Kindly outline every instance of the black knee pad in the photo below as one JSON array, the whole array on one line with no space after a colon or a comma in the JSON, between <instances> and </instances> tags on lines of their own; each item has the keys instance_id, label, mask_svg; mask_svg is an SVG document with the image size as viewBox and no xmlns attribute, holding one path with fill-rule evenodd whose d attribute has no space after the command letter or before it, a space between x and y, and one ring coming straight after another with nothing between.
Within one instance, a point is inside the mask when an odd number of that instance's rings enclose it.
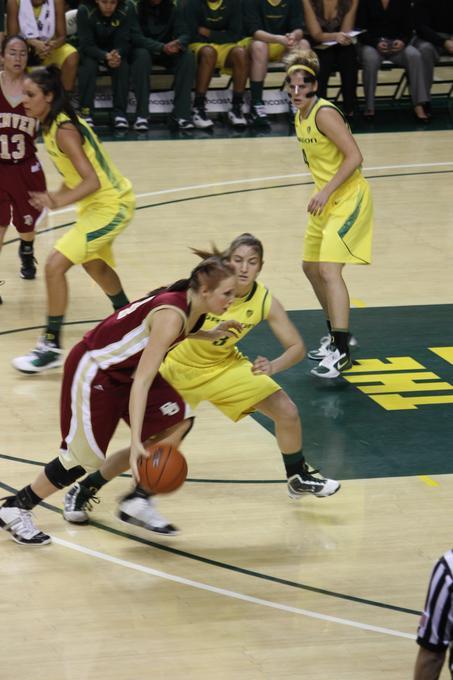
<instances>
[{"instance_id":1,"label":"black knee pad","mask_svg":"<svg viewBox=\"0 0 453 680\"><path fill-rule=\"evenodd\" d=\"M57 457L50 462L45 465L44 471L49 481L57 488L61 489L72 484L80 477L85 474L85 469L81 466L76 466L67 471Z\"/></svg>"}]
</instances>

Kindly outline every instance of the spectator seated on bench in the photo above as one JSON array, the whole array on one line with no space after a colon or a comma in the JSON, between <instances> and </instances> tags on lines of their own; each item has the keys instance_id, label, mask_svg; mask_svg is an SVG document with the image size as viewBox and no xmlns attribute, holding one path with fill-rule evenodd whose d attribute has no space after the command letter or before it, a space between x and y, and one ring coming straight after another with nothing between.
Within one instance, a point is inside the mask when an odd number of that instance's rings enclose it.
<instances>
[{"instance_id":1,"label":"spectator seated on bench","mask_svg":"<svg viewBox=\"0 0 453 680\"><path fill-rule=\"evenodd\" d=\"M79 5L77 16L78 47L80 55L79 80L80 114L89 124L93 126L93 109L99 65L104 65L112 79L113 111L113 123L116 130L127 129L129 125L126 113L127 107L130 75L137 102L136 117L134 125L135 130L148 130L149 87L150 57L147 49L132 44L133 29L136 20L135 9L128 0L86 0L86 4Z\"/></svg>"},{"instance_id":2,"label":"spectator seated on bench","mask_svg":"<svg viewBox=\"0 0 453 680\"><path fill-rule=\"evenodd\" d=\"M359 36L359 53L363 71L363 79L366 102L365 116L372 118L375 113L375 106L374 102L378 71L383 60L387 60L398 66L405 68L408 74L412 101L416 118L422 122L427 122L429 118L424 108L429 99L428 88L421 53L410 43L413 35L413 26L411 6L411 0L360 0L357 23L365 32Z\"/></svg>"},{"instance_id":3,"label":"spectator seated on bench","mask_svg":"<svg viewBox=\"0 0 453 680\"><path fill-rule=\"evenodd\" d=\"M74 88L79 60L79 55L74 47L66 42L66 30L64 0L23 0L10 0L7 4L7 31L9 35L20 35L26 40L30 50L28 63L32 66L40 65L47 66L52 64L60 67L62 84L66 92L71 92Z\"/></svg>"},{"instance_id":4,"label":"spectator seated on bench","mask_svg":"<svg viewBox=\"0 0 453 680\"><path fill-rule=\"evenodd\" d=\"M244 32L252 37L249 48L251 61L250 70L251 119L254 125L265 128L270 126L263 102L263 88L269 62L280 62L286 53L295 48L310 49L310 45L304 38L303 25L304 21L301 0L243 0L244 24ZM291 111L290 101L288 105Z\"/></svg>"},{"instance_id":5,"label":"spectator seated on bench","mask_svg":"<svg viewBox=\"0 0 453 680\"><path fill-rule=\"evenodd\" d=\"M135 24L132 39L133 44L144 48L148 51L150 66L154 64L164 66L174 74L174 105L169 121L171 129L182 130L192 129L194 125L192 118L191 95L195 77L195 59L192 51L187 49L190 37L188 28L185 23L183 13L179 7L175 7L173 0L140 0L134 5L135 11ZM149 79L145 79L147 88L147 96L149 100Z\"/></svg>"},{"instance_id":6,"label":"spectator seated on bench","mask_svg":"<svg viewBox=\"0 0 453 680\"><path fill-rule=\"evenodd\" d=\"M236 127L243 127L248 124L243 112L243 97L249 73L249 63L247 46L242 41L242 20L240 0L221 0L214 2L207 0L184 0L184 14L190 33L190 48L196 56L197 64L193 121L197 127L209 129L213 126L213 122L206 114L206 93L216 68L225 73L232 73L233 89L233 100L232 107L228 114L229 122Z\"/></svg>"},{"instance_id":7,"label":"spectator seated on bench","mask_svg":"<svg viewBox=\"0 0 453 680\"><path fill-rule=\"evenodd\" d=\"M354 29L358 4L358 0L336 0L333 4L324 0L303 0L306 27L313 47L316 51L320 66L318 78L318 95L325 99L327 95L327 88L330 75L336 70L340 72L344 112L347 117L352 117L356 108L356 93L358 66L356 49L352 38L347 34ZM327 46L323 43L335 43Z\"/></svg>"},{"instance_id":8,"label":"spectator seated on bench","mask_svg":"<svg viewBox=\"0 0 453 680\"><path fill-rule=\"evenodd\" d=\"M422 53L426 81L429 97L429 104L426 111L430 113L431 90L433 82L434 70L435 65L440 62L440 56L449 55L453 57L453 2L449 0L415 0L414 7L415 28L416 34L412 44Z\"/></svg>"}]
</instances>

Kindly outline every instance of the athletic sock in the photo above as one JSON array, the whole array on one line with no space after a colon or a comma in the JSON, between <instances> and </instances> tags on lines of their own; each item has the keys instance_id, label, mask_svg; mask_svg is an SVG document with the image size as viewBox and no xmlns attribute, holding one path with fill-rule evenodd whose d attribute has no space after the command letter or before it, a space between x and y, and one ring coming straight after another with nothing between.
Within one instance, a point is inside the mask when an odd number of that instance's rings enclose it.
<instances>
[{"instance_id":1,"label":"athletic sock","mask_svg":"<svg viewBox=\"0 0 453 680\"><path fill-rule=\"evenodd\" d=\"M102 475L99 470L90 474L79 482L80 485L93 491L96 492L103 486L108 482Z\"/></svg>"},{"instance_id":2,"label":"athletic sock","mask_svg":"<svg viewBox=\"0 0 453 680\"><path fill-rule=\"evenodd\" d=\"M120 292L114 295L108 295L109 298L115 311L120 309L126 305L129 304L129 300L122 288Z\"/></svg>"},{"instance_id":3,"label":"athletic sock","mask_svg":"<svg viewBox=\"0 0 453 680\"><path fill-rule=\"evenodd\" d=\"M123 501L138 497L140 498L147 499L152 496L155 495L145 490L137 484L132 491L126 496L122 499Z\"/></svg>"},{"instance_id":4,"label":"athletic sock","mask_svg":"<svg viewBox=\"0 0 453 680\"><path fill-rule=\"evenodd\" d=\"M233 107L242 105L243 101L244 93L242 92L233 92L232 101L232 105Z\"/></svg>"},{"instance_id":5,"label":"athletic sock","mask_svg":"<svg viewBox=\"0 0 453 680\"><path fill-rule=\"evenodd\" d=\"M20 240L19 253L21 255L33 255L34 251L34 241L26 241L22 239Z\"/></svg>"},{"instance_id":6,"label":"athletic sock","mask_svg":"<svg viewBox=\"0 0 453 680\"><path fill-rule=\"evenodd\" d=\"M299 474L302 470L305 463L305 459L301 449L297 452L290 454L286 454L282 453L283 460L285 467L287 478L289 478L296 474Z\"/></svg>"},{"instance_id":7,"label":"athletic sock","mask_svg":"<svg viewBox=\"0 0 453 680\"><path fill-rule=\"evenodd\" d=\"M18 491L16 495L6 498L4 505L6 507L17 507L26 510L31 510L43 500L33 492L30 485L29 485Z\"/></svg>"},{"instance_id":8,"label":"athletic sock","mask_svg":"<svg viewBox=\"0 0 453 680\"><path fill-rule=\"evenodd\" d=\"M60 347L60 332L62 324L63 324L64 316L48 316L46 330L44 336L46 343L58 348Z\"/></svg>"},{"instance_id":9,"label":"athletic sock","mask_svg":"<svg viewBox=\"0 0 453 680\"><path fill-rule=\"evenodd\" d=\"M333 342L335 346L340 352L341 354L345 354L349 356L349 352L348 341L350 335L348 329L332 329Z\"/></svg>"},{"instance_id":10,"label":"athletic sock","mask_svg":"<svg viewBox=\"0 0 453 680\"><path fill-rule=\"evenodd\" d=\"M194 108L205 108L206 96L204 93L196 93L194 99Z\"/></svg>"},{"instance_id":11,"label":"athletic sock","mask_svg":"<svg viewBox=\"0 0 453 680\"><path fill-rule=\"evenodd\" d=\"M262 104L263 86L263 81L250 81L250 89L251 103L253 107L257 105Z\"/></svg>"},{"instance_id":12,"label":"athletic sock","mask_svg":"<svg viewBox=\"0 0 453 680\"><path fill-rule=\"evenodd\" d=\"M330 336L332 333L332 327L331 323L329 319L326 319L326 322L329 334Z\"/></svg>"}]
</instances>

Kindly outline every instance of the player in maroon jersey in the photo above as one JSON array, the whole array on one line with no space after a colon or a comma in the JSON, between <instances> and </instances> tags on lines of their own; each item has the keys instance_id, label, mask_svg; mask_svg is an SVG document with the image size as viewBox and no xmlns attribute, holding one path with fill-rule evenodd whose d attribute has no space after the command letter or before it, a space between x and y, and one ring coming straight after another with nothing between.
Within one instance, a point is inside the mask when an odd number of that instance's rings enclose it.
<instances>
[{"instance_id":1,"label":"player in maroon jersey","mask_svg":"<svg viewBox=\"0 0 453 680\"><path fill-rule=\"evenodd\" d=\"M0 251L9 223L13 223L20 235L19 255L21 260L20 276L25 279L35 279L36 270L33 246L36 227L46 212L33 207L29 201L29 192L46 191L45 177L36 153L35 142L38 126L38 120L27 115L22 103L23 91L28 52L25 40L19 36L12 36L5 39L2 46L2 53L4 61L3 71L0 72Z\"/></svg>"},{"instance_id":2,"label":"player in maroon jersey","mask_svg":"<svg viewBox=\"0 0 453 680\"><path fill-rule=\"evenodd\" d=\"M200 331L206 313L221 314L227 310L235 296L235 270L218 256L211 256L195 267L190 276L124 307L107 318L86 335L71 351L65 363L60 406L62 442L59 456L46 465L34 482L7 499L0 509L0 527L10 532L16 542L26 545L48 544L52 539L33 524L30 511L45 498L60 489L72 484L87 471L99 470L103 462L108 445L120 420L124 420L131 427L130 465L136 480L138 458L149 455L142 444L153 436L177 445L189 430L192 422L185 412L185 404L178 394L157 372L168 351L190 334L201 341L212 340L232 334L242 326L235 321L224 321L211 331ZM129 509L130 523L137 523L134 511ZM145 506L153 501L144 497ZM124 470L117 470L113 476Z\"/></svg>"}]
</instances>

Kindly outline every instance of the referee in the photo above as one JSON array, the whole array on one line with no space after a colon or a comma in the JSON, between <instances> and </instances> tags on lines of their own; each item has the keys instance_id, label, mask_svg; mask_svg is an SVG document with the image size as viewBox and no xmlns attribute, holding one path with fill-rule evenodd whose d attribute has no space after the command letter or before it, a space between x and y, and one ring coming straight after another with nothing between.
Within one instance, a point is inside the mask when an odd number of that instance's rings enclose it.
<instances>
[{"instance_id":1,"label":"referee","mask_svg":"<svg viewBox=\"0 0 453 680\"><path fill-rule=\"evenodd\" d=\"M425 604L417 635L417 644L420 646L415 666L414 680L437 680L440 676L447 649L450 647L450 656L449 661L451 674L453 679L453 652L452 648L453 638L453 550L449 550L437 561L432 573Z\"/></svg>"}]
</instances>

